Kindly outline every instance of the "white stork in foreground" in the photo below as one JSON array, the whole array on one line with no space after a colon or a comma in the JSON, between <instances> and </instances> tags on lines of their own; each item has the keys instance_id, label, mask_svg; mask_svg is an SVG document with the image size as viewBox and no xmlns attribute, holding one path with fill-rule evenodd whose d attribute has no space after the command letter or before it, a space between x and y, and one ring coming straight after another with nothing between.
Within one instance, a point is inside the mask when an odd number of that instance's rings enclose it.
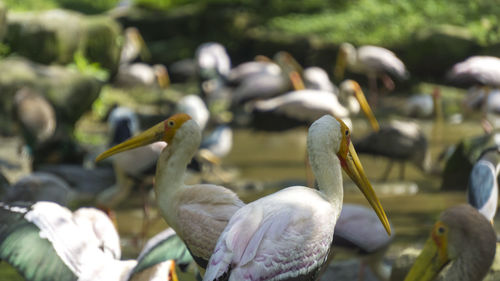
<instances>
[{"instance_id":1,"label":"white stork in foreground","mask_svg":"<svg viewBox=\"0 0 500 281\"><path fill-rule=\"evenodd\" d=\"M150 240L137 260L120 260L121 253L118 234L112 222L103 212L93 208L81 208L73 213L68 209L55 203L42 201L35 203L29 203L19 202L10 204L0 203L0 258L15 267L26 280L57 280L61 281L70 280L88 281L165 280L177 280L174 267L176 259L179 265L189 263L191 259L186 247L170 228L158 234Z\"/></svg>"},{"instance_id":2,"label":"white stork in foreground","mask_svg":"<svg viewBox=\"0 0 500 281\"><path fill-rule=\"evenodd\" d=\"M318 181L319 191L301 186L292 186L247 204L236 212L221 235L208 265L203 281L223 280L314 280L326 262L333 236L336 221L342 209L343 189L341 167L359 187L379 217L389 235L390 228L386 215L367 178L350 140L350 131L342 121L326 114L310 126L308 137L308 151L312 168Z\"/></svg>"}]
</instances>

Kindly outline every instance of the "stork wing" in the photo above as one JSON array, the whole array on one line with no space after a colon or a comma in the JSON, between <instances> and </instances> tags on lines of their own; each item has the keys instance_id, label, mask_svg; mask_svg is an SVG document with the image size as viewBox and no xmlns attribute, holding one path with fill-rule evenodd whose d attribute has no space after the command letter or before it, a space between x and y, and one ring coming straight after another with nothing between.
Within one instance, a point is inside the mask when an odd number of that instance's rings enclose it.
<instances>
[{"instance_id":1,"label":"stork wing","mask_svg":"<svg viewBox=\"0 0 500 281\"><path fill-rule=\"evenodd\" d=\"M469 184L467 193L468 197L467 197L469 204L470 204L477 209L481 209L485 205L489 199L490 195L493 190L495 180L496 172L494 167L491 163L484 160L479 160L473 167L469 179Z\"/></svg>"},{"instance_id":2,"label":"stork wing","mask_svg":"<svg viewBox=\"0 0 500 281\"><path fill-rule=\"evenodd\" d=\"M235 193L223 187L209 184L187 186L182 196L179 200L178 220L179 224L178 234L183 238L191 253L198 264L204 268L214 249L217 240L230 219L237 210L244 206L244 203L239 199Z\"/></svg>"},{"instance_id":3,"label":"stork wing","mask_svg":"<svg viewBox=\"0 0 500 281\"><path fill-rule=\"evenodd\" d=\"M358 49L358 57L361 62L366 65L371 69L375 69L379 71L386 71L390 73L399 79L408 79L408 73L402 61L391 51L384 48L379 47L375 46L363 46Z\"/></svg>"},{"instance_id":4,"label":"stork wing","mask_svg":"<svg viewBox=\"0 0 500 281\"><path fill-rule=\"evenodd\" d=\"M41 229L36 225L25 219L25 215L32 211L32 204L24 203L18 203L11 205L6 205L0 202L0 259L5 260L19 271L22 276L27 280L34 281L69 280L78 280L77 276L72 270L60 257L49 239L41 237Z\"/></svg>"},{"instance_id":5,"label":"stork wing","mask_svg":"<svg viewBox=\"0 0 500 281\"><path fill-rule=\"evenodd\" d=\"M271 200L273 196L268 196L246 206L238 211L233 217L219 239L204 276L204 281L223 280L230 274L230 280L284 280L288 278L297 278L293 280L314 280L315 275L327 257L332 239L332 234L335 217L321 201L315 202L313 207L290 201L282 196L277 200ZM301 197L304 201L310 203L311 198L302 192L291 196ZM315 221L320 221L326 224L319 228ZM281 194L283 190L272 195Z\"/></svg>"},{"instance_id":6,"label":"stork wing","mask_svg":"<svg viewBox=\"0 0 500 281\"><path fill-rule=\"evenodd\" d=\"M184 243L170 227L151 238L147 243L139 256L137 265L132 271L128 280L132 279L136 273L139 273L146 269L163 262L170 260L175 260L176 264L182 269L185 269L193 260L193 259Z\"/></svg>"},{"instance_id":7,"label":"stork wing","mask_svg":"<svg viewBox=\"0 0 500 281\"><path fill-rule=\"evenodd\" d=\"M309 121L311 122L326 114L330 114L340 118L348 116L348 110L338 103L338 98L331 92L315 90L298 90L271 99L255 102L255 109L259 111L273 111L280 114L303 121Z\"/></svg>"}]
</instances>

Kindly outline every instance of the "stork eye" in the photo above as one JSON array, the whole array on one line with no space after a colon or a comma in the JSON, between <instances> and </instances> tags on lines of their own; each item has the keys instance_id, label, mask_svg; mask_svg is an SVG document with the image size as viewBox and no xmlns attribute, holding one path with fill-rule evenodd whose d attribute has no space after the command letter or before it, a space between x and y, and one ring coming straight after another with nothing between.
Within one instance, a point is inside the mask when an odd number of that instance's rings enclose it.
<instances>
[{"instance_id":1,"label":"stork eye","mask_svg":"<svg viewBox=\"0 0 500 281\"><path fill-rule=\"evenodd\" d=\"M445 227L441 226L437 228L437 233L441 235L445 233L446 229Z\"/></svg>"}]
</instances>

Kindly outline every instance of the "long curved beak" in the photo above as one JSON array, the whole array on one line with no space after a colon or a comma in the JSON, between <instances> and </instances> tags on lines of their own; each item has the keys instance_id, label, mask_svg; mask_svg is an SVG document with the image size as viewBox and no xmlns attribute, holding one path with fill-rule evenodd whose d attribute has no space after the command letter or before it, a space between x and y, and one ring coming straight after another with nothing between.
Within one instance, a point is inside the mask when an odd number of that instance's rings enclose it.
<instances>
[{"instance_id":1,"label":"long curved beak","mask_svg":"<svg viewBox=\"0 0 500 281\"><path fill-rule=\"evenodd\" d=\"M163 140L164 132L165 131L163 121L147 130L136 136L129 139L124 142L117 145L109 149L102 153L97 157L95 161L98 162L109 157L118 153L133 149L139 147L154 143L154 142Z\"/></svg>"},{"instance_id":2,"label":"long curved beak","mask_svg":"<svg viewBox=\"0 0 500 281\"><path fill-rule=\"evenodd\" d=\"M377 120L374 115L369 104L368 103L364 94L361 88L358 84L355 90L355 97L358 101L363 112L369 121L374 131L377 132L380 130L380 127Z\"/></svg>"},{"instance_id":3,"label":"long curved beak","mask_svg":"<svg viewBox=\"0 0 500 281\"><path fill-rule=\"evenodd\" d=\"M336 64L334 70L334 77L336 80L337 81L341 81L344 77L345 70L347 62L347 58L345 53L341 51L340 50L337 56Z\"/></svg>"},{"instance_id":4,"label":"long curved beak","mask_svg":"<svg viewBox=\"0 0 500 281\"><path fill-rule=\"evenodd\" d=\"M410 271L404 280L407 281L429 281L434 279L448 262L449 260L446 256L438 254L440 251L438 247L431 237L430 237L425 244L422 251L411 268Z\"/></svg>"},{"instance_id":5,"label":"long curved beak","mask_svg":"<svg viewBox=\"0 0 500 281\"><path fill-rule=\"evenodd\" d=\"M345 160L345 166L343 166L344 170L348 175L355 183L364 195L376 213L384 227L389 235L391 235L391 230L389 222L380 202L367 177L352 143L349 143L347 158Z\"/></svg>"},{"instance_id":6,"label":"long curved beak","mask_svg":"<svg viewBox=\"0 0 500 281\"><path fill-rule=\"evenodd\" d=\"M293 89L297 91L297 90L301 90L305 89L305 86L303 81L300 75L297 71L292 71L288 73L289 77L289 78L292 84Z\"/></svg>"}]
</instances>

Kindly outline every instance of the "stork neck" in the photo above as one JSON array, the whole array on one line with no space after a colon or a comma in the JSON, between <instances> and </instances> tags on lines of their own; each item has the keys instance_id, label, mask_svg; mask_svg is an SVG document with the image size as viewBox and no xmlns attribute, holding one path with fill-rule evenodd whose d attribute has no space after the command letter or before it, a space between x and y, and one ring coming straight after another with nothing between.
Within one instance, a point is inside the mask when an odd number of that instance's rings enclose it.
<instances>
[{"instance_id":1,"label":"stork neck","mask_svg":"<svg viewBox=\"0 0 500 281\"><path fill-rule=\"evenodd\" d=\"M329 151L320 150L315 147L310 147L309 151L311 167L318 183L319 188L328 200L334 207L339 209L339 215L343 200L343 188L341 167L339 159L333 152Z\"/></svg>"},{"instance_id":2,"label":"stork neck","mask_svg":"<svg viewBox=\"0 0 500 281\"><path fill-rule=\"evenodd\" d=\"M480 251L476 251L472 249L464 252L454 261L452 263L446 271L443 280L457 280L468 281L481 280L485 277L488 272L490 265L489 261L485 260L484 255ZM469 250L473 247L468 247Z\"/></svg>"},{"instance_id":3,"label":"stork neck","mask_svg":"<svg viewBox=\"0 0 500 281\"><path fill-rule=\"evenodd\" d=\"M171 210L176 208L177 198L176 194L184 187L184 178L188 163L189 163L197 150L201 141L201 133L196 125L196 130L189 130L189 128L180 128L172 143L167 146L160 155L157 165L156 174L155 192L159 208L169 224L173 227L174 220L168 218L176 213ZM196 124L193 120L190 125Z\"/></svg>"}]
</instances>

